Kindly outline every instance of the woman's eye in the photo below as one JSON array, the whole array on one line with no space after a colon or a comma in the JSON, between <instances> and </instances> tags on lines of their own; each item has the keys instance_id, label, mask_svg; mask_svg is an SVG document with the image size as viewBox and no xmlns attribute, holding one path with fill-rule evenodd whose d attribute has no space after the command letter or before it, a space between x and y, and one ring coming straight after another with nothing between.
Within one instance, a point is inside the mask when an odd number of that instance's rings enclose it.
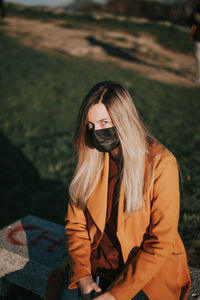
<instances>
[{"instance_id":1,"label":"woman's eye","mask_svg":"<svg viewBox=\"0 0 200 300\"><path fill-rule=\"evenodd\" d=\"M102 124L105 125L109 123L108 121L102 121Z\"/></svg>"}]
</instances>

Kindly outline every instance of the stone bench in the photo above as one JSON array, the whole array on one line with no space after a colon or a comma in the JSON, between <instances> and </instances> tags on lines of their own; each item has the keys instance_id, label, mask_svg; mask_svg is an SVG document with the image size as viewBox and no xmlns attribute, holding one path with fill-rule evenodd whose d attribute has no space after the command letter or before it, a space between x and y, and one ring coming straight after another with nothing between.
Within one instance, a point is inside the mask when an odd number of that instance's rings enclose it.
<instances>
[{"instance_id":1,"label":"stone bench","mask_svg":"<svg viewBox=\"0 0 200 300\"><path fill-rule=\"evenodd\" d=\"M66 256L66 248L64 226L59 225L31 215L27 215L14 223L0 230L0 279L1 277L0 295L5 296L10 285L13 284L23 288L43 297L45 293L45 283L48 276L52 269L62 263Z\"/></svg>"},{"instance_id":2,"label":"stone bench","mask_svg":"<svg viewBox=\"0 0 200 300\"><path fill-rule=\"evenodd\" d=\"M43 297L45 293L45 283L49 273L65 259L66 255L66 250L64 226L53 223L31 215L27 215L14 223L0 230L0 296L4 296L11 285L16 285ZM192 286L188 300L200 300L200 270L194 268L190 268L190 271L192 279Z\"/></svg>"}]
</instances>

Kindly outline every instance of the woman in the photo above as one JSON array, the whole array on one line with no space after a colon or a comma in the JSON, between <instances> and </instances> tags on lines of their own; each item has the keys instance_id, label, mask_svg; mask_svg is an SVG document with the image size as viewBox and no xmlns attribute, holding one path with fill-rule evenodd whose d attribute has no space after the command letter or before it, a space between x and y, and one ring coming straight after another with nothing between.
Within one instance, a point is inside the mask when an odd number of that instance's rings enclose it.
<instances>
[{"instance_id":1,"label":"woman","mask_svg":"<svg viewBox=\"0 0 200 300\"><path fill-rule=\"evenodd\" d=\"M99 83L93 87L83 101L80 109L78 125L75 136L75 144L77 151L77 164L73 179L70 186L70 199L66 221L66 233L69 258L62 271L58 269L50 275L47 285L47 300L56 296L55 282L62 281L62 272L65 273L62 287L60 291L59 299L81 299L81 294L83 299L114 300L148 299L153 300L164 300L187 299L190 287L190 278L184 246L177 231L179 214L179 183L177 162L173 154L153 138L144 126L139 117L133 102L127 90L118 83L111 81Z\"/></svg>"}]
</instances>

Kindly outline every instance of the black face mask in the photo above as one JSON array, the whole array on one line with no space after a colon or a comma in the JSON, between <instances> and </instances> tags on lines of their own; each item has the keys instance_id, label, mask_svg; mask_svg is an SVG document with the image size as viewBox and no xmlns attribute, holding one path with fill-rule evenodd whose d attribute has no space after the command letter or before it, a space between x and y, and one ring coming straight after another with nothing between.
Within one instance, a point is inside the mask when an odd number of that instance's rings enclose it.
<instances>
[{"instance_id":1,"label":"black face mask","mask_svg":"<svg viewBox=\"0 0 200 300\"><path fill-rule=\"evenodd\" d=\"M96 130L93 129L89 130L89 138L92 145L93 146L99 151L102 152L109 152L116 148L120 143L119 139L114 127L104 129Z\"/></svg>"}]
</instances>

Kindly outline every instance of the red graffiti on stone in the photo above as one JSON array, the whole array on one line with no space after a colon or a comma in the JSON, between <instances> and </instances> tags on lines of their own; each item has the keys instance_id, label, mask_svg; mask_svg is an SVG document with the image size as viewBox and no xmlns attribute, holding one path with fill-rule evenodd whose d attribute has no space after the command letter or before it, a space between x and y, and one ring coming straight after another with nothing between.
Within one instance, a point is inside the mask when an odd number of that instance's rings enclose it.
<instances>
[{"instance_id":1,"label":"red graffiti on stone","mask_svg":"<svg viewBox=\"0 0 200 300\"><path fill-rule=\"evenodd\" d=\"M9 241L13 244L17 246L24 246L26 245L31 246L35 246L39 244L41 240L45 240L51 243L49 245L46 250L51 252L55 247L64 245L64 243L63 239L59 240L54 239L48 236L52 233L49 231L43 231L33 240L29 242L28 243L23 241L19 240L17 236L19 232L25 231L26 232L32 230L41 230L43 229L35 225L28 225L22 226L21 224L19 225L18 225L8 233L7 237Z\"/></svg>"}]
</instances>

